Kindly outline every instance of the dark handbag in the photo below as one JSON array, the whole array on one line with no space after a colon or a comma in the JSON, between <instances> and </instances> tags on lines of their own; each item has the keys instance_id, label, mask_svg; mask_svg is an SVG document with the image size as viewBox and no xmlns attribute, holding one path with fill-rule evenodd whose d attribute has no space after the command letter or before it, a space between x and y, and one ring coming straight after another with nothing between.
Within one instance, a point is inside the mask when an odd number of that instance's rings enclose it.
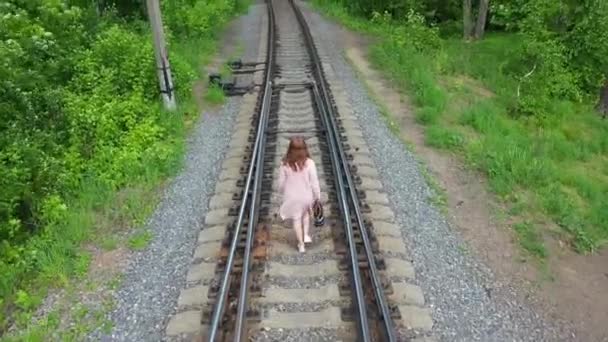
<instances>
[{"instance_id":1,"label":"dark handbag","mask_svg":"<svg viewBox=\"0 0 608 342\"><path fill-rule=\"evenodd\" d=\"M315 200L312 206L312 214L315 226L319 227L324 225L325 221L323 210L323 206L319 200Z\"/></svg>"}]
</instances>

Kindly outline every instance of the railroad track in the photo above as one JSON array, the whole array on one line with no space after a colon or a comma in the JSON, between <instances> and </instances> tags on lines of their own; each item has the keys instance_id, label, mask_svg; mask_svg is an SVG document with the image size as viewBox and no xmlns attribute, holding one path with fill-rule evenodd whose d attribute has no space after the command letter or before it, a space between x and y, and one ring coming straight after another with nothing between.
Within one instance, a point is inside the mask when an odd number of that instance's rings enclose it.
<instances>
[{"instance_id":1,"label":"railroad track","mask_svg":"<svg viewBox=\"0 0 608 342\"><path fill-rule=\"evenodd\" d=\"M420 289L408 282L414 275L398 229L392 222L394 218L357 124L351 117L340 117L338 107L346 107L343 94L334 98L332 82L326 80L324 68L303 15L293 0L268 0L267 7L266 41L258 56L266 61L264 70L253 69L253 82L259 85L245 95L219 181L195 252L193 265L187 277L188 287L183 290L178 301L178 314L171 319L167 328L168 340L235 341L247 340L262 341L298 340L303 341L398 341L427 337L432 323ZM311 227L313 242L304 255L297 251L292 229L277 220L276 215L280 201L277 192L278 169L291 136L304 136L318 169L326 218L325 227Z\"/></svg>"}]
</instances>

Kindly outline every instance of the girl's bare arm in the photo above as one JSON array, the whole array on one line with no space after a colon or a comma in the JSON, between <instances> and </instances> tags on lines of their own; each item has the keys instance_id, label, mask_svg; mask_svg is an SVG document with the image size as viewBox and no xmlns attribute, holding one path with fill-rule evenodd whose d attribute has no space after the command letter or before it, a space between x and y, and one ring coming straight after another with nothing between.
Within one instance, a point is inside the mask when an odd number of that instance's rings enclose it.
<instances>
[{"instance_id":1,"label":"girl's bare arm","mask_svg":"<svg viewBox=\"0 0 608 342\"><path fill-rule=\"evenodd\" d=\"M283 192L286 178L286 171L284 166L282 164L279 169L279 177L278 184L279 192L281 193Z\"/></svg>"},{"instance_id":2,"label":"girl's bare arm","mask_svg":"<svg viewBox=\"0 0 608 342\"><path fill-rule=\"evenodd\" d=\"M313 160L309 160L309 172L310 182L315 200L320 200L320 188L318 176L316 166Z\"/></svg>"}]
</instances>

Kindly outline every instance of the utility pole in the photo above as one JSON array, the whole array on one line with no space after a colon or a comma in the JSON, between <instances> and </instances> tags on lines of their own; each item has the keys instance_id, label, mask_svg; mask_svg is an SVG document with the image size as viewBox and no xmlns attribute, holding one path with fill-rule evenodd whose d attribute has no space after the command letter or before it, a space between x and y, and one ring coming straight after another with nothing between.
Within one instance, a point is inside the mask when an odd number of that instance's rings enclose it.
<instances>
[{"instance_id":1,"label":"utility pole","mask_svg":"<svg viewBox=\"0 0 608 342\"><path fill-rule=\"evenodd\" d=\"M171 111L176 108L176 101L170 66L166 50L164 33L160 9L159 0L146 0L147 9L150 23L154 39L155 56L157 65L157 74L158 74L160 90L164 105L166 109Z\"/></svg>"}]
</instances>

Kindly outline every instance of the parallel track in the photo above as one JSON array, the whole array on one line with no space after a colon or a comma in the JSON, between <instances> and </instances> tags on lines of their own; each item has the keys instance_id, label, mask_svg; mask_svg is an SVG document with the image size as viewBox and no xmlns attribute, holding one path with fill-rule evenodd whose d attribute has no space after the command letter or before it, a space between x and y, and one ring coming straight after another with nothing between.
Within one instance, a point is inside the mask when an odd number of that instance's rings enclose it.
<instances>
[{"instance_id":1,"label":"parallel track","mask_svg":"<svg viewBox=\"0 0 608 342\"><path fill-rule=\"evenodd\" d=\"M311 252L316 248L331 254L330 260L342 261L346 268L337 266L328 273L337 274L325 284L334 285L341 280L350 286L351 300L344 300L339 296L327 296L331 308L343 308L345 302L350 304L350 314L344 314L344 338L353 338L348 316L354 320L357 328L356 339L362 341L396 341L395 330L392 314L384 294L384 286L379 274L373 243L364 220L347 153L338 123L338 116L310 31L302 14L293 1L268 0L268 41L265 79L258 100L258 112L253 121L250 133L250 154L246 161L246 173L240 183L243 189L234 224L230 232L228 253L220 262L222 273L219 285L215 289L215 299L205 339L210 341L231 340L238 341L247 340L254 316L258 315L262 325L279 325L286 320L307 317L305 313L298 316L281 315L272 301L258 297L260 290L267 293L290 293L286 287L268 287L262 283L260 276L279 277L286 272L297 276L300 271L323 267L320 263L304 265L299 261L289 265L290 256L297 254L295 243L290 242L291 251L277 247L267 252L267 242L274 246L280 246L290 230L274 224L272 213L278 205L276 195L276 172L287 146L288 138L295 135L304 136L318 168L326 203L327 224L332 227L317 233ZM276 320L263 318L261 310L274 310ZM272 267L274 261L281 260L292 269ZM333 240L335 247L324 250Z\"/></svg>"}]
</instances>

